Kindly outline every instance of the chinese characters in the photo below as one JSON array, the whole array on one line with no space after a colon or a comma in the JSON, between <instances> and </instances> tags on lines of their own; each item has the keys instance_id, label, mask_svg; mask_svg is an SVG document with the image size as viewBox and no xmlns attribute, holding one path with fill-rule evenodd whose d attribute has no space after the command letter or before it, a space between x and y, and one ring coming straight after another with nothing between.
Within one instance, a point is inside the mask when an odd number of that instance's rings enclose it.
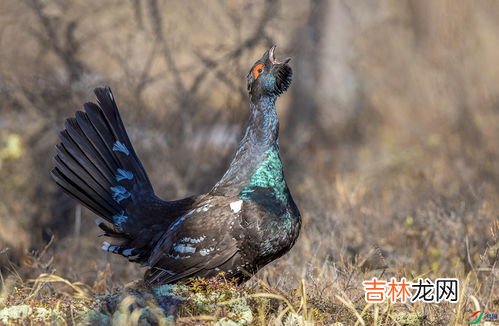
<instances>
[{"instance_id":1,"label":"chinese characters","mask_svg":"<svg viewBox=\"0 0 499 326\"><path fill-rule=\"evenodd\" d=\"M410 283L403 277L398 281L393 277L388 282L374 278L363 282L366 303L381 303L388 299L393 303L400 302L405 304L408 300L413 303L419 301L427 303L438 303L444 301L455 303L459 301L459 280L452 278L438 278L434 282L427 278L424 279L420 278L415 282Z\"/></svg>"}]
</instances>

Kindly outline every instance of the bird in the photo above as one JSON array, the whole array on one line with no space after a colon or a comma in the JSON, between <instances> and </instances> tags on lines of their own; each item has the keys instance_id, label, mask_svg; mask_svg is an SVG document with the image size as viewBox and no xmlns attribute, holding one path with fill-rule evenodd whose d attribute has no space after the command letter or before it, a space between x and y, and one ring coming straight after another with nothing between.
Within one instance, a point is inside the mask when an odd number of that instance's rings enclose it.
<instances>
[{"instance_id":1,"label":"bird","mask_svg":"<svg viewBox=\"0 0 499 326\"><path fill-rule=\"evenodd\" d=\"M232 160L222 178L206 193L175 200L163 200L156 195L146 172L132 145L121 118L113 93L109 87L97 88L93 91L98 101L85 103L82 111L77 111L74 117L66 119L57 144L51 174L55 182L68 194L103 219L96 223L110 240L102 243L104 251L122 256L145 267L144 282L150 286L186 282L196 277L211 278L222 274L242 285L263 267L287 253L294 245L299 235L302 223L301 215L285 180L278 142L279 122L276 107L276 99L289 89L292 78L292 69L289 64L290 58L280 61L275 58L276 46L272 46L251 68L246 77L249 100L249 120Z\"/></svg>"}]
</instances>

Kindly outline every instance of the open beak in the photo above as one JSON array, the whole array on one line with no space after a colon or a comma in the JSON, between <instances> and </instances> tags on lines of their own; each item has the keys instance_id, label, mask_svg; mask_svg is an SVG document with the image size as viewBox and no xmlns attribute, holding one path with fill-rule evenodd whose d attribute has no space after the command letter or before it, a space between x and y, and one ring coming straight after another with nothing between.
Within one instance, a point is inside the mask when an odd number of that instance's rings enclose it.
<instances>
[{"instance_id":1,"label":"open beak","mask_svg":"<svg viewBox=\"0 0 499 326\"><path fill-rule=\"evenodd\" d=\"M287 58L282 61L275 59L275 53L276 45L274 45L270 48L269 53L269 59L272 64L287 64L291 59L292 58Z\"/></svg>"},{"instance_id":2,"label":"open beak","mask_svg":"<svg viewBox=\"0 0 499 326\"><path fill-rule=\"evenodd\" d=\"M268 54L268 59L272 65L272 73L276 79L275 90L275 94L279 95L285 92L289 87L291 83L292 75L292 71L291 67L287 64L292 58L287 58L282 61L277 60L275 57L275 52L276 46L274 45L269 49Z\"/></svg>"}]
</instances>

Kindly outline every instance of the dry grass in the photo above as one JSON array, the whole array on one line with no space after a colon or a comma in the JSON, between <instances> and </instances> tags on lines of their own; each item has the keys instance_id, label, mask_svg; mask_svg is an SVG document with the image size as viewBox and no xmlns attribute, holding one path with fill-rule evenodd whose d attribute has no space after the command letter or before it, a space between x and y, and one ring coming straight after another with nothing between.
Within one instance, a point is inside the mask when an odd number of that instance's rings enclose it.
<instances>
[{"instance_id":1,"label":"dry grass","mask_svg":"<svg viewBox=\"0 0 499 326\"><path fill-rule=\"evenodd\" d=\"M406 221L401 230L391 230L398 234L395 241L399 243L416 241L418 246L430 240L429 255L420 254L420 247L414 247L413 255L402 261L396 261L397 251L381 254L379 250L371 250L362 255L347 256L339 250L341 256L325 260L323 251L328 249L317 247L314 252L303 251L313 243L331 243L331 239L316 239L319 233L314 233L312 238L306 226L299 244L288 256L267 268L249 283L241 288L222 278L214 280L196 280L187 287L179 288L167 294L182 298L176 321L181 325L209 324L216 322L222 325L230 319L241 324L271 325L461 325L473 310L494 311L497 307L497 270L487 262L497 260L497 236L499 228L497 221L493 222L488 244L482 252L474 254L474 246L464 245L465 240L451 239L441 239L431 234L436 225L427 224L428 228L416 228L413 223ZM124 285L121 280L131 279L127 276L117 277L112 272L119 272L127 263L113 259L113 266L87 268L89 261L83 261L76 257L70 258L72 267L55 270L50 265L59 264L56 259L46 256L47 252L66 258L72 255L62 255L60 249L45 248L37 257L30 257L30 268L25 267L24 273L37 275L41 269L66 274L73 269L81 271L82 275L73 277L74 281L70 281L54 274L42 274L24 283L21 277L9 277L4 281L1 306L5 308L29 306L33 309L50 307L55 309L42 317L34 311L23 320L38 323L50 321L57 324L95 322L106 322L134 324L147 322L161 324L173 321L158 306L157 298L138 284ZM438 277L456 277L461 281L461 297L458 303L425 304L421 303L409 304L366 304L361 282L374 276L383 279L406 277L410 281L423 277L434 279ZM455 246L464 246L465 251L460 255ZM404 252L411 252L406 248L399 248ZM471 233L479 232L475 229L470 229ZM444 251L452 253L445 257ZM84 279L87 285L77 280ZM390 242L383 244L384 249Z\"/></svg>"},{"instance_id":2,"label":"dry grass","mask_svg":"<svg viewBox=\"0 0 499 326\"><path fill-rule=\"evenodd\" d=\"M372 304L364 302L364 293L358 286L362 281L380 273L363 273L353 266L353 270L347 279L331 281L312 281L308 283L302 279L295 289L285 291L272 287L260 279L253 280L251 285L240 288L222 277L214 280L194 280L189 286L175 286L166 290L160 288L161 295L152 295L153 291L136 284L125 286L115 283L116 289L112 294L98 293L95 288L76 282L71 282L56 275L42 274L37 278L27 282L7 280L8 284L4 284L0 306L0 322L18 324L54 324L58 325L75 324L148 324L168 324L175 320L178 325L192 325L217 323L221 325L229 325L231 321L239 325L435 325L462 325L471 311L497 306L497 302L489 302L494 292L494 280L490 277L483 279L473 271L461 279L461 297L459 303L422 304L391 304L387 302L380 304ZM160 309L161 298L182 298L175 305L175 309ZM482 287L486 287L489 296L480 295ZM111 281L102 279L97 283Z\"/></svg>"}]
</instances>

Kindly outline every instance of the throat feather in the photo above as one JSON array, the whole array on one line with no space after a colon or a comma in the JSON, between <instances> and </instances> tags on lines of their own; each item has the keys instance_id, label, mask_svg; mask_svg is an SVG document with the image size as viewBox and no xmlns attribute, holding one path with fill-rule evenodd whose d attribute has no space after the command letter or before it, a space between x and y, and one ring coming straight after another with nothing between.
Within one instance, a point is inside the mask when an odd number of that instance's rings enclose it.
<instances>
[{"instance_id":1,"label":"throat feather","mask_svg":"<svg viewBox=\"0 0 499 326\"><path fill-rule=\"evenodd\" d=\"M281 203L286 205L288 189L284 177L282 165L277 146L273 146L266 151L266 157L260 164L252 175L249 182L242 190L239 195L240 199L251 200L255 192L267 192Z\"/></svg>"}]
</instances>

